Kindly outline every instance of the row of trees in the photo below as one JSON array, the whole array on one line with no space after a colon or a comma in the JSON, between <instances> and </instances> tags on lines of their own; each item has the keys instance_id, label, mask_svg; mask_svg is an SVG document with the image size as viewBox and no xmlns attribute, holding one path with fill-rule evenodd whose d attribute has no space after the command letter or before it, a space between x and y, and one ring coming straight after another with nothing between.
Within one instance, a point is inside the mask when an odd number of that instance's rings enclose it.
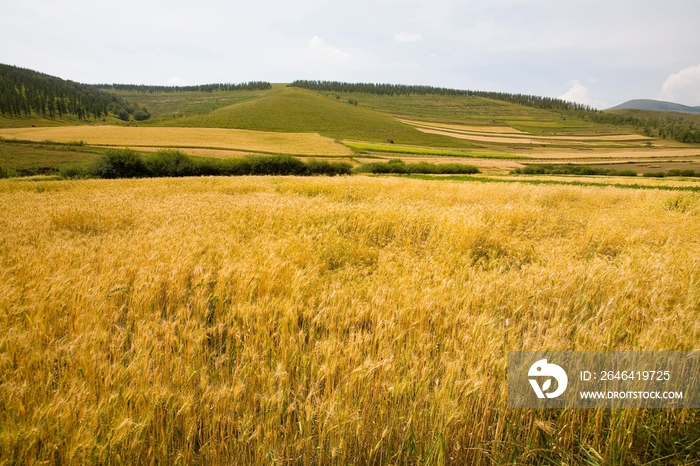
<instances>
[{"instance_id":1,"label":"row of trees","mask_svg":"<svg viewBox=\"0 0 700 466\"><path fill-rule=\"evenodd\" d=\"M518 104L537 108L559 110L595 111L590 106L566 101L560 99L522 94L512 94L508 93L453 89L449 88L415 85L403 85L368 83L351 83L332 81L296 80L290 86L312 90L334 92L357 92L384 95L429 95L476 96Z\"/></svg>"},{"instance_id":2,"label":"row of trees","mask_svg":"<svg viewBox=\"0 0 700 466\"><path fill-rule=\"evenodd\" d=\"M271 83L262 81L252 81L250 82L237 84L229 83L218 83L201 85L185 86L168 86L146 85L120 84L102 84L95 86L101 89L107 90L124 91L132 91L144 93L166 93L189 92L195 91L200 92L231 91L250 90L267 90L271 89Z\"/></svg>"}]
</instances>

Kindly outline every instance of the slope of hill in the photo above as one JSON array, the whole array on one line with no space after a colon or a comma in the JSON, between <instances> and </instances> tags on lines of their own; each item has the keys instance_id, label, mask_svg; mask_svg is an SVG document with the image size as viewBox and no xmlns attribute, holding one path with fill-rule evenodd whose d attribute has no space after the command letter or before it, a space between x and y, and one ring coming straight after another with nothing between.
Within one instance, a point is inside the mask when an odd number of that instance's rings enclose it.
<instances>
[{"instance_id":1,"label":"slope of hill","mask_svg":"<svg viewBox=\"0 0 700 466\"><path fill-rule=\"evenodd\" d=\"M671 102L646 99L634 99L613 107L607 110L635 109L640 110L665 111L685 113L693 113L700 114L700 107L692 107Z\"/></svg>"},{"instance_id":2,"label":"slope of hill","mask_svg":"<svg viewBox=\"0 0 700 466\"><path fill-rule=\"evenodd\" d=\"M410 85L379 83L353 83L333 81L320 81L298 80L289 85L317 91L348 92L354 93L359 92L380 95L448 95L457 96L474 96L513 103L530 107L547 109L570 110L592 110L590 106L560 99L533 95L482 91L437 87L421 85Z\"/></svg>"},{"instance_id":3,"label":"slope of hill","mask_svg":"<svg viewBox=\"0 0 700 466\"><path fill-rule=\"evenodd\" d=\"M109 113L117 114L121 111L125 112L126 118L139 110L144 119L148 118L147 113L131 106L120 97L114 94L101 91L93 86L78 83L31 70L8 65L0 64L0 115L10 117L30 117L34 115L50 119L68 117L73 117L83 120L97 120L106 117Z\"/></svg>"},{"instance_id":4,"label":"slope of hill","mask_svg":"<svg viewBox=\"0 0 700 466\"><path fill-rule=\"evenodd\" d=\"M480 147L467 141L457 141L443 136L424 134L405 124L398 121L390 115L334 98L329 98L311 91L295 88L279 88L261 95L257 98L214 110L210 113L166 120L156 123L167 126L213 127L285 132L313 132L337 139L351 139L378 142L394 141L398 144L413 144L443 147Z\"/></svg>"},{"instance_id":5,"label":"slope of hill","mask_svg":"<svg viewBox=\"0 0 700 466\"><path fill-rule=\"evenodd\" d=\"M236 90L232 91L201 92L197 91L161 93L148 93L133 91L120 91L116 93L129 101L148 108L152 116L151 123L155 125L157 120L176 118L186 116L205 114L224 107L262 96L271 91L265 90Z\"/></svg>"},{"instance_id":6,"label":"slope of hill","mask_svg":"<svg viewBox=\"0 0 700 466\"><path fill-rule=\"evenodd\" d=\"M262 81L234 84L230 83L208 84L196 86L157 86L110 84L83 84L32 70L0 63L0 127L45 126L93 122L142 121L149 119L151 114L145 105L155 104L158 108L158 117L164 113L177 114L201 113L248 98L255 92L262 92L271 88L270 83Z\"/></svg>"},{"instance_id":7,"label":"slope of hill","mask_svg":"<svg viewBox=\"0 0 700 466\"><path fill-rule=\"evenodd\" d=\"M0 115L0 127L50 126L72 124L103 124L242 129L286 133L315 133L338 140L352 140L373 143L393 142L397 145L461 149L470 148L503 151L503 147L516 142L478 135L448 137L441 131L417 129L401 120L473 126L478 133L484 126L519 130L538 137L584 137L636 133L686 143L700 143L700 132L692 119L699 114L623 109L601 112L582 107L560 108L558 100L497 93L493 99L483 92L400 86L388 86L394 93L378 92L373 85L340 83L340 87L306 89L262 82L233 85L194 86L199 89L224 89L212 92L192 91L188 88L112 85L113 91L100 90L98 86L76 83L29 70L0 64ZM134 121L138 112L149 121ZM608 149L618 148L619 144L610 143ZM567 149L570 142L556 144ZM640 115L638 111L657 115Z\"/></svg>"},{"instance_id":8,"label":"slope of hill","mask_svg":"<svg viewBox=\"0 0 700 466\"><path fill-rule=\"evenodd\" d=\"M558 111L537 108L475 96L457 95L380 95L368 93L353 93L351 98L359 102L359 106L409 119L417 117L422 120L439 122L485 126L495 126L511 127L538 135L565 132L574 132L602 130L615 131L613 126L589 122L583 119L564 116ZM338 96L342 99L347 99L349 95L330 92L321 92L321 94L331 98Z\"/></svg>"}]
</instances>

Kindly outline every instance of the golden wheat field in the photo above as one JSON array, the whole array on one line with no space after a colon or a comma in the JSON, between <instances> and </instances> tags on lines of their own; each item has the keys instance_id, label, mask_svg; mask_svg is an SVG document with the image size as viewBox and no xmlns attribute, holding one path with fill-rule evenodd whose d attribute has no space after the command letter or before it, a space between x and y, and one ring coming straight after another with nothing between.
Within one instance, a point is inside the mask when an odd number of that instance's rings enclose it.
<instances>
[{"instance_id":1,"label":"golden wheat field","mask_svg":"<svg viewBox=\"0 0 700 466\"><path fill-rule=\"evenodd\" d=\"M605 464L694 464L700 461L698 410L512 409L507 405L506 366L508 351L528 349L613 350L695 350L700 342L700 197L694 193L609 188L465 183L357 176L338 178L267 177L60 181L0 180L0 463L5 464Z\"/></svg>"},{"instance_id":2,"label":"golden wheat field","mask_svg":"<svg viewBox=\"0 0 700 466\"><path fill-rule=\"evenodd\" d=\"M136 146L228 149L277 153L296 155L347 155L352 154L351 150L329 138L313 133L288 133L216 128L179 128L116 126L105 125L95 126L81 125L79 126L12 128L0 129L0 137L34 141L51 141L65 143L81 141L91 145L118 146Z\"/></svg>"}]
</instances>

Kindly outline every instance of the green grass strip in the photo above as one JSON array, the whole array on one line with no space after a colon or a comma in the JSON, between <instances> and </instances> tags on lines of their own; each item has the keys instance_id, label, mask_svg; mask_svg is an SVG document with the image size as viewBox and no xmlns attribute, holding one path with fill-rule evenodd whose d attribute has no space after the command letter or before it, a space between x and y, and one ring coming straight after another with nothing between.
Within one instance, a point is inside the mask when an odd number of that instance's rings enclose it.
<instances>
[{"instance_id":1,"label":"green grass strip","mask_svg":"<svg viewBox=\"0 0 700 466\"><path fill-rule=\"evenodd\" d=\"M349 142L343 141L342 143L348 147L360 150L365 150L378 152L428 155L451 156L474 158L518 159L527 159L530 157L501 153L481 153L453 150L426 148L422 148L406 146L402 146Z\"/></svg>"},{"instance_id":2,"label":"green grass strip","mask_svg":"<svg viewBox=\"0 0 700 466\"><path fill-rule=\"evenodd\" d=\"M700 192L700 186L694 186L678 187L663 185L655 186L635 184L609 183L599 183L576 181L569 182L565 181L549 180L537 180L515 179L511 180L503 179L497 179L485 177L463 176L435 176L414 174L416 175L402 175L410 178L426 180L437 180L466 181L488 183L518 183L536 185L558 185L571 186L594 187L614 187L624 189L659 190Z\"/></svg>"}]
</instances>

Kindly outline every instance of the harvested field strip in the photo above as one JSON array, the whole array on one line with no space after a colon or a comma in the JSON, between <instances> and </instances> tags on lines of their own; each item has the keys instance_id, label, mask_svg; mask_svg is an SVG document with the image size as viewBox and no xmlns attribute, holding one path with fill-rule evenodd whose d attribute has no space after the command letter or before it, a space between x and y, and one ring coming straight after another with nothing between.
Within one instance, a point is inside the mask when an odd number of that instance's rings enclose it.
<instances>
[{"instance_id":1,"label":"harvested field strip","mask_svg":"<svg viewBox=\"0 0 700 466\"><path fill-rule=\"evenodd\" d=\"M535 179L513 178L514 179L452 175L417 175L397 175L424 180L461 181L467 181L485 183L517 183L535 185L556 185L586 187L612 187L624 189L658 190L671 191L687 191L700 193L700 186L684 186L654 185L635 183L600 183L584 181L573 181L553 180Z\"/></svg>"},{"instance_id":2,"label":"harvested field strip","mask_svg":"<svg viewBox=\"0 0 700 466\"><path fill-rule=\"evenodd\" d=\"M421 126L439 128L450 130L473 132L513 135L520 134L527 135L527 133L508 126L485 126L448 124L411 120L396 118L400 122L414 126Z\"/></svg>"},{"instance_id":3,"label":"harvested field strip","mask_svg":"<svg viewBox=\"0 0 700 466\"><path fill-rule=\"evenodd\" d=\"M440 149L419 147L406 146L383 144L373 144L349 141L342 141L347 146L356 149L377 152L397 153L404 154L433 155L479 158L492 158L515 159L525 159L529 157L503 153L490 153Z\"/></svg>"},{"instance_id":4,"label":"harvested field strip","mask_svg":"<svg viewBox=\"0 0 700 466\"><path fill-rule=\"evenodd\" d=\"M351 155L351 150L329 138L313 133L284 133L218 128L152 127L90 126L68 126L52 128L24 128L0 129L0 137L37 141L49 140L59 142L83 141L87 144L111 146L136 146L227 149L297 155Z\"/></svg>"},{"instance_id":5,"label":"harvested field strip","mask_svg":"<svg viewBox=\"0 0 700 466\"><path fill-rule=\"evenodd\" d=\"M606 150L602 151L565 151L559 150L551 151L533 151L527 153L534 159L566 159L589 160L594 158L602 160L609 159L621 159L674 158L681 158L685 159L695 157L700 157L700 148L681 148L677 149L665 148L641 148L637 150L629 149L624 149L617 151Z\"/></svg>"},{"instance_id":6,"label":"harvested field strip","mask_svg":"<svg viewBox=\"0 0 700 466\"><path fill-rule=\"evenodd\" d=\"M509 174L494 174L489 177L495 179L504 179L508 180L517 179L555 181L573 181L597 183L604 181L609 181L613 183L630 185L637 184L652 187L660 186L679 187L700 187L700 180L693 178L682 179L680 178L651 178L639 176L637 177L610 177L582 175L575 176L569 175L538 175L516 176Z\"/></svg>"},{"instance_id":7,"label":"harvested field strip","mask_svg":"<svg viewBox=\"0 0 700 466\"><path fill-rule=\"evenodd\" d=\"M470 134L489 137L494 136L505 136L522 139L534 138L538 140L571 141L641 141L652 140L653 138L636 134L594 135L596 136L567 134L562 136L537 136L519 131L514 133L507 131L499 131L479 130L478 127L461 127L458 125L448 125L420 122L408 120L398 120L407 124L428 129L443 130L460 134ZM486 127L490 129L495 127Z\"/></svg>"},{"instance_id":8,"label":"harvested field strip","mask_svg":"<svg viewBox=\"0 0 700 466\"><path fill-rule=\"evenodd\" d=\"M415 127L418 131L429 134L439 135L452 137L458 139L486 142L512 144L552 144L552 142L532 138L528 139L520 139L510 135L507 137L495 137L483 135L469 134L452 132L444 130L437 130L424 127Z\"/></svg>"},{"instance_id":9,"label":"harvested field strip","mask_svg":"<svg viewBox=\"0 0 700 466\"><path fill-rule=\"evenodd\" d=\"M560 145L569 145L573 144L583 146L604 148L625 147L629 147L629 143L633 143L634 141L619 141L588 140L584 141L571 139L563 140L556 140L537 137L517 139L515 136L501 137L494 137L486 135L459 133L422 127L416 127L417 130L428 134L433 134L447 136L460 139L484 142L512 144Z\"/></svg>"}]
</instances>

